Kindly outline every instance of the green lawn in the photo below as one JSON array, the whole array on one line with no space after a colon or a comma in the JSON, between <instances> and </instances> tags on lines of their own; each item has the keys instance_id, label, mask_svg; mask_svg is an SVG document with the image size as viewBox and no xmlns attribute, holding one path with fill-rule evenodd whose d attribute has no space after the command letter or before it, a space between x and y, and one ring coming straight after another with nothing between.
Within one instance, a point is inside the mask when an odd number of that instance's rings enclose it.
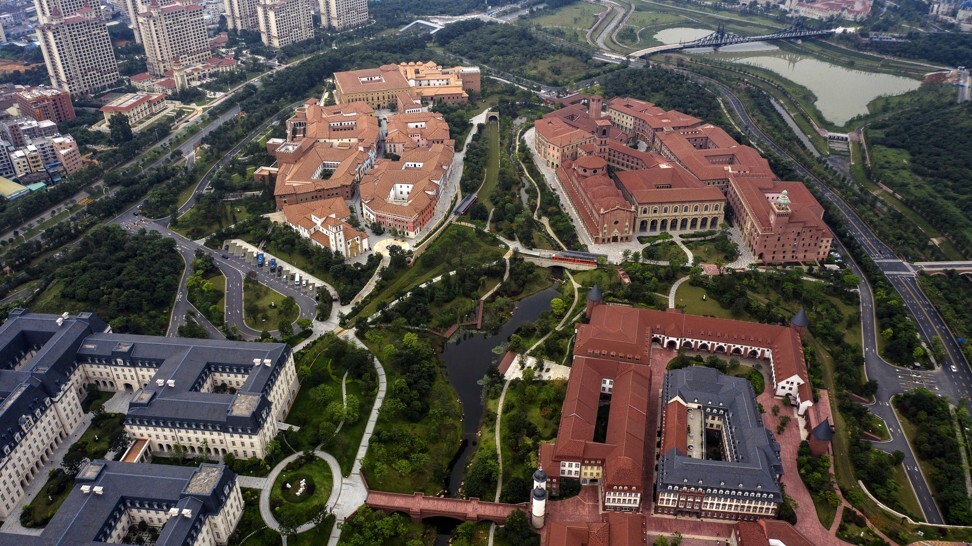
<instances>
[{"instance_id":1,"label":"green lawn","mask_svg":"<svg viewBox=\"0 0 972 546\"><path fill-rule=\"evenodd\" d=\"M289 538L288 544L294 544L297 546L318 546L327 542L336 519L335 515L328 515L319 525L301 534Z\"/></svg>"},{"instance_id":2,"label":"green lawn","mask_svg":"<svg viewBox=\"0 0 972 546\"><path fill-rule=\"evenodd\" d=\"M287 465L286 469L279 474L270 493L270 505L279 524L297 526L310 520L322 511L330 496L334 478L326 461L315 456L310 462L300 464L300 458ZM306 486L302 494L297 495L303 479Z\"/></svg>"},{"instance_id":3,"label":"green lawn","mask_svg":"<svg viewBox=\"0 0 972 546\"><path fill-rule=\"evenodd\" d=\"M301 387L286 420L288 423L300 426L302 431L297 434L307 437L311 432L320 428L323 423L324 416L321 408L310 393L312 389L325 385L329 385L336 395L340 396L342 379L348 367L341 361L334 361L323 354L324 349L336 340L331 336L323 337L299 355L299 367L308 366L314 369L323 369L327 372L321 375L327 379L320 382L309 378L302 381ZM347 395L357 397L360 403L358 420L353 423L346 422L337 436L329 438L322 444L321 448L332 454L338 461L344 475L349 475L374 402L376 394L374 389L366 390L362 381L349 378L346 385ZM316 373L311 377L320 377Z\"/></svg>"},{"instance_id":4,"label":"green lawn","mask_svg":"<svg viewBox=\"0 0 972 546\"><path fill-rule=\"evenodd\" d=\"M722 307L715 299L708 297L703 301L703 297L706 293L706 289L703 287L692 286L689 282L685 282L680 286L676 292L675 303L678 308L683 308L686 314L709 316L745 320L749 318L745 316L739 317L733 316L729 310Z\"/></svg>"},{"instance_id":5,"label":"green lawn","mask_svg":"<svg viewBox=\"0 0 972 546\"><path fill-rule=\"evenodd\" d=\"M701 263L728 263L731 261L725 253L717 250L714 241L706 240L701 241L692 241L684 242L685 246L691 250L694 257L699 259Z\"/></svg>"},{"instance_id":6,"label":"green lawn","mask_svg":"<svg viewBox=\"0 0 972 546\"><path fill-rule=\"evenodd\" d=\"M61 475L49 478L44 487L30 503L24 507L24 514L20 521L29 527L44 527L50 520L71 491L74 485L74 479ZM124 415L120 414L107 414L96 422L94 421L70 449L83 452L86 457L91 460L104 458L109 449L109 439L113 433L121 429ZM38 475L34 479L41 479ZM96 396L96 400L102 397Z\"/></svg>"},{"instance_id":7,"label":"green lawn","mask_svg":"<svg viewBox=\"0 0 972 546\"><path fill-rule=\"evenodd\" d=\"M224 228L250 218L253 214L248 210L247 206L237 203L223 203L220 209L220 214L216 216L203 214L200 210L194 207L178 220L178 224L172 229L190 239L198 239Z\"/></svg>"},{"instance_id":8,"label":"green lawn","mask_svg":"<svg viewBox=\"0 0 972 546\"><path fill-rule=\"evenodd\" d=\"M285 297L278 292L258 282L247 279L244 283L244 321L247 326L256 330L276 330L279 324L283 321L291 323L297 319L300 310L295 305L293 310L285 313L282 308L282 304Z\"/></svg>"},{"instance_id":9,"label":"green lawn","mask_svg":"<svg viewBox=\"0 0 972 546\"><path fill-rule=\"evenodd\" d=\"M904 508L906 514L910 515L913 519L920 520L922 512L920 504L915 494L910 481L902 465L898 465L893 471L895 481L900 484L898 498Z\"/></svg>"},{"instance_id":10,"label":"green lawn","mask_svg":"<svg viewBox=\"0 0 972 546\"><path fill-rule=\"evenodd\" d=\"M483 232L475 231L465 227L453 225L447 228L416 261L413 265L386 284L379 286L368 299L369 303L358 312L358 316L369 317L376 311L379 302L390 302L407 292L411 288L454 269L451 263L464 256L473 256L477 262L485 262L502 258L505 252L493 236ZM455 252L458 245L459 253Z\"/></svg>"},{"instance_id":11,"label":"green lawn","mask_svg":"<svg viewBox=\"0 0 972 546\"><path fill-rule=\"evenodd\" d=\"M276 532L268 528L262 518L259 508L259 500L260 490L243 488L242 493L244 501L244 507L242 515L230 539L230 543L239 546L279 546L283 543L281 536Z\"/></svg>"}]
</instances>

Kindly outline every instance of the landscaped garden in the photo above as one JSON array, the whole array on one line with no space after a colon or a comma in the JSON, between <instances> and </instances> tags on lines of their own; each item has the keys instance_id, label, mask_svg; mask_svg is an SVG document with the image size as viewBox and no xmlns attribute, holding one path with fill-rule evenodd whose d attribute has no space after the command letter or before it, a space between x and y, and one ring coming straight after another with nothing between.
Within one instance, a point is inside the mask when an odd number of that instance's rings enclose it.
<instances>
[{"instance_id":1,"label":"landscaped garden","mask_svg":"<svg viewBox=\"0 0 972 546\"><path fill-rule=\"evenodd\" d=\"M99 409L94 417L90 426L84 433L69 449L65 455L61 467L50 472L47 483L30 503L24 507L19 520L24 527L45 527L73 488L74 478L86 459L91 460L104 458L109 450L122 451L127 447L128 441L122 423L125 415L105 413ZM97 402L101 397L96 395L92 398ZM34 479L41 479L39 475Z\"/></svg>"},{"instance_id":2,"label":"landscaped garden","mask_svg":"<svg viewBox=\"0 0 972 546\"><path fill-rule=\"evenodd\" d=\"M256 330L272 330L291 331L292 323L297 319L299 310L293 298L284 296L278 292L260 283L248 274L244 282L243 292L244 296L244 321L247 326Z\"/></svg>"},{"instance_id":3,"label":"landscaped garden","mask_svg":"<svg viewBox=\"0 0 972 546\"><path fill-rule=\"evenodd\" d=\"M319 448L332 454L338 461L344 474L350 473L377 391L377 382L372 355L367 351L338 338L331 334L327 334L300 353L297 367L301 388L287 417L287 422L300 427L299 431L286 431L287 444L298 450ZM345 378L346 403L342 405L342 382ZM335 434L337 427L342 421L340 432Z\"/></svg>"},{"instance_id":4,"label":"landscaped garden","mask_svg":"<svg viewBox=\"0 0 972 546\"><path fill-rule=\"evenodd\" d=\"M325 515L326 504L330 496L334 478L327 462L313 454L304 454L288 464L275 480L270 493L270 505L274 517L283 530L295 529L301 525L316 519L322 520Z\"/></svg>"}]
</instances>

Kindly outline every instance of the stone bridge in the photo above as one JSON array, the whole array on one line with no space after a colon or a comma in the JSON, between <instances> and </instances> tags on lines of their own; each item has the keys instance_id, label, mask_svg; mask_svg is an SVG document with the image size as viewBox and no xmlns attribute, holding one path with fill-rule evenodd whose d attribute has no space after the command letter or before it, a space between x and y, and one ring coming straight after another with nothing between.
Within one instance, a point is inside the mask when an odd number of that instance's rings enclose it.
<instances>
[{"instance_id":1,"label":"stone bridge","mask_svg":"<svg viewBox=\"0 0 972 546\"><path fill-rule=\"evenodd\" d=\"M516 510L527 511L526 505L521 506L509 504L480 501L479 499L461 499L434 497L427 497L422 492L417 492L410 495L406 494L373 491L369 491L365 503L372 508L392 512L401 512L409 515L413 521L420 521L425 518L436 517L444 517L473 522L490 521L502 524L511 513Z\"/></svg>"},{"instance_id":2,"label":"stone bridge","mask_svg":"<svg viewBox=\"0 0 972 546\"><path fill-rule=\"evenodd\" d=\"M937 274L942 274L948 270L953 270L962 275L972 275L972 261L957 261L953 262L916 262L911 265L917 270L930 275Z\"/></svg>"},{"instance_id":3,"label":"stone bridge","mask_svg":"<svg viewBox=\"0 0 972 546\"><path fill-rule=\"evenodd\" d=\"M581 263L575 263L555 260L550 257L545 257L541 255L536 255L525 253L521 253L520 256L526 261L542 267L561 267L572 270L583 271L597 269L596 265Z\"/></svg>"}]
</instances>

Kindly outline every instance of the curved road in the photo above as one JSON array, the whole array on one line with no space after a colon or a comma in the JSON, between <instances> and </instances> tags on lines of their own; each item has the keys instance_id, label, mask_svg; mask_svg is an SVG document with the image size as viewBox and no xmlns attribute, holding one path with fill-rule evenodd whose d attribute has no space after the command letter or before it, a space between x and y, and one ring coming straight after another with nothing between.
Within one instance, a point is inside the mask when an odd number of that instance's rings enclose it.
<instances>
[{"instance_id":1,"label":"curved road","mask_svg":"<svg viewBox=\"0 0 972 546\"><path fill-rule=\"evenodd\" d=\"M890 405L892 396L923 384L940 383L954 403L958 401L957 393L962 392L943 368L933 372L912 372L890 364L880 357L877 348L877 331L874 299L871 289L858 265L851 260L845 248L835 239L834 246L845 254L852 269L862 280L859 289L861 298L862 326L866 375L878 382L878 391L870 410L886 422L893 439L887 442L875 442L875 446L886 451L901 450L905 455L904 467L928 522L941 525L944 520L910 446L903 434L897 416ZM782 157L790 160L794 168L821 191L824 197L836 205L852 235L881 269L894 287L901 293L906 304L917 319L922 332L930 341L929 332L947 332L944 322L921 291L917 287L913 271L884 244L842 199L759 130L738 99L728 87L714 80L693 74L686 73L696 80L702 79L715 86L744 125L743 129ZM952 360L961 356L953 337L943 336L947 350L950 341L954 347L948 360L952 363L962 363L957 374L953 373L958 383L964 383L968 392L969 378L972 372L963 360Z\"/></svg>"}]
</instances>

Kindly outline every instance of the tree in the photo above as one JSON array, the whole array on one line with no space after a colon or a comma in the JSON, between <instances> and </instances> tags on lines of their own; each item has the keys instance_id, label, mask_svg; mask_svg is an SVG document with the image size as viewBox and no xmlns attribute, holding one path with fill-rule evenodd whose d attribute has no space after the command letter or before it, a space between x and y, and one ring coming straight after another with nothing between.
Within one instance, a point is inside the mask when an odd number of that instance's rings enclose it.
<instances>
[{"instance_id":1,"label":"tree","mask_svg":"<svg viewBox=\"0 0 972 546\"><path fill-rule=\"evenodd\" d=\"M312 323L311 319L305 318L301 318L296 321L298 325L302 331L306 331L311 329L313 323Z\"/></svg>"},{"instance_id":2,"label":"tree","mask_svg":"<svg viewBox=\"0 0 972 546\"><path fill-rule=\"evenodd\" d=\"M566 303L562 298L553 298L551 301L551 309L554 314L559 317L565 313L567 308Z\"/></svg>"},{"instance_id":3,"label":"tree","mask_svg":"<svg viewBox=\"0 0 972 546\"><path fill-rule=\"evenodd\" d=\"M86 456L84 452L80 450L69 450L64 457L61 465L67 475L74 477L76 475L85 461L86 460Z\"/></svg>"},{"instance_id":4,"label":"tree","mask_svg":"<svg viewBox=\"0 0 972 546\"><path fill-rule=\"evenodd\" d=\"M530 525L524 512L515 509L506 519L504 524L496 534L503 540L511 544L524 544L528 542L533 535Z\"/></svg>"},{"instance_id":5,"label":"tree","mask_svg":"<svg viewBox=\"0 0 972 546\"><path fill-rule=\"evenodd\" d=\"M131 141L133 138L133 132L128 118L120 113L117 113L109 119L110 142L117 145Z\"/></svg>"}]
</instances>

